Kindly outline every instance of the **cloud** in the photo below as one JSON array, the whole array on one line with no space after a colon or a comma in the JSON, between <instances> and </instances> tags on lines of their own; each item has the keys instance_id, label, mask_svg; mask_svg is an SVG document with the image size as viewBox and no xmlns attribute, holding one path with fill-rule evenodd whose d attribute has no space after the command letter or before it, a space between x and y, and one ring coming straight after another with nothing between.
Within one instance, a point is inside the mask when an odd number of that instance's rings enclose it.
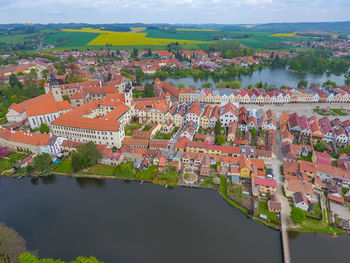
<instances>
[{"instance_id":1,"label":"cloud","mask_svg":"<svg viewBox=\"0 0 350 263\"><path fill-rule=\"evenodd\" d=\"M35 23L68 22L113 23L134 22L157 23L211 23L244 24L275 22L316 21L332 21L349 20L350 6L350 0L231 0L110 0L0 0L0 23L30 22Z\"/></svg>"}]
</instances>

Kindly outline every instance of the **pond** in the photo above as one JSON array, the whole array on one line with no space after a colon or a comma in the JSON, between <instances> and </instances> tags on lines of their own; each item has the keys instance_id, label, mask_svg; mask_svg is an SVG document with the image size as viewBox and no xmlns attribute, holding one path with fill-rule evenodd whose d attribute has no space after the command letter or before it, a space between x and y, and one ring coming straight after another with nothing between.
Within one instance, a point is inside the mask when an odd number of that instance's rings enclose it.
<instances>
[{"instance_id":1,"label":"pond","mask_svg":"<svg viewBox=\"0 0 350 263\"><path fill-rule=\"evenodd\" d=\"M329 75L325 74L309 74L293 72L282 69L268 69L270 68L259 71L254 71L252 74L243 76L233 79L242 83L242 87L246 87L250 84L254 84L261 81L264 83L266 82L270 85L275 85L279 87L285 85L291 87L297 87L298 82L303 79L307 80L309 83L321 84L329 80L336 82L339 85L344 85L345 78L344 75L337 76L332 74ZM217 82L210 78L206 80L202 79L195 80L192 78L167 78L165 81L170 83L175 86L179 83L183 84L187 87L192 84L198 88L204 83L209 82L213 83L214 88ZM144 83L148 82L152 82L154 80L144 80Z\"/></svg>"}]
</instances>

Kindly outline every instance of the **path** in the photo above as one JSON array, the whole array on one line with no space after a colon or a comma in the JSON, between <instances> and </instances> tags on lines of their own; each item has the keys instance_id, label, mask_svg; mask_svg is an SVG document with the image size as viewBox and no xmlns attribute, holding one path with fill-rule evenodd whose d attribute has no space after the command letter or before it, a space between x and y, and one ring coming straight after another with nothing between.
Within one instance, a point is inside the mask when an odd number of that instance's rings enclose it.
<instances>
[{"instance_id":1,"label":"path","mask_svg":"<svg viewBox=\"0 0 350 263\"><path fill-rule=\"evenodd\" d=\"M288 227L290 224L289 219L290 211L291 211L289 203L283 192L283 177L280 171L281 164L283 159L281 149L281 138L279 130L277 132L277 140L276 157L272 161L272 166L274 174L276 179L277 185L277 192L278 198L281 204L281 227L282 243L283 249L284 263L290 263L291 261L290 250L289 246L288 233Z\"/></svg>"}]
</instances>

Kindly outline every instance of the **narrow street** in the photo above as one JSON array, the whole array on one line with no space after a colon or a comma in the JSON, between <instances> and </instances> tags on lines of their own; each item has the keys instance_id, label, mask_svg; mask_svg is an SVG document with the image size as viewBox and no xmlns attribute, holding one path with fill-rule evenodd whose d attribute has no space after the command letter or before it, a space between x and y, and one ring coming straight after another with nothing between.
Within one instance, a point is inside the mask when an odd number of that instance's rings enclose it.
<instances>
[{"instance_id":1,"label":"narrow street","mask_svg":"<svg viewBox=\"0 0 350 263\"><path fill-rule=\"evenodd\" d=\"M288 227L290 226L291 222L289 217L291 209L288 200L284 195L283 190L283 176L280 171L281 164L283 159L281 149L281 139L280 132L281 131L277 130L277 140L276 157L272 161L272 168L276 179L277 185L277 192L278 198L281 204L281 229L282 241L284 260L285 263L290 263L291 260L288 237Z\"/></svg>"}]
</instances>

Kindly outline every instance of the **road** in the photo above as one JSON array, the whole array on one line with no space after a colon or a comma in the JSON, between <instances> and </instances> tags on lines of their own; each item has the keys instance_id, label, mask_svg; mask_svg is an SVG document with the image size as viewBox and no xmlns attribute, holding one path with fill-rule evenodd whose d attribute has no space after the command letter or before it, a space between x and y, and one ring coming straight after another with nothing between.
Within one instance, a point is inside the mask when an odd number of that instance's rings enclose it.
<instances>
[{"instance_id":1,"label":"road","mask_svg":"<svg viewBox=\"0 0 350 263\"><path fill-rule=\"evenodd\" d=\"M277 141L276 156L271 163L277 184L277 195L279 200L281 204L281 230L283 250L284 259L284 263L290 263L291 260L288 237L288 228L291 224L290 217L290 210L291 212L290 206L288 200L284 195L283 190L283 184L284 180L282 175L280 171L280 166L281 168L283 157L282 159L281 144L281 138L279 130L277 132Z\"/></svg>"}]
</instances>

